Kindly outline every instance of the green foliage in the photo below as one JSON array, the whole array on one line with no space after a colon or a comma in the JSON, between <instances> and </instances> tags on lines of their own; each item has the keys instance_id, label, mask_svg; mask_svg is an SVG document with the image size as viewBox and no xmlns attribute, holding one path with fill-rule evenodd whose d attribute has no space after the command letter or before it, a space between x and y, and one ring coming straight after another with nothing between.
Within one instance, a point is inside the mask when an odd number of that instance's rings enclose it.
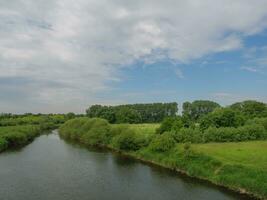
<instances>
[{"instance_id":1,"label":"green foliage","mask_svg":"<svg viewBox=\"0 0 267 200\"><path fill-rule=\"evenodd\" d=\"M267 117L267 105L264 103L252 100L246 100L248 101L239 102L235 103L230 106L231 109L241 112L245 117L249 119L257 117Z\"/></svg>"},{"instance_id":2,"label":"green foliage","mask_svg":"<svg viewBox=\"0 0 267 200\"><path fill-rule=\"evenodd\" d=\"M257 124L262 125L265 129L267 132L267 117L263 118L257 118L251 119L246 122L247 125Z\"/></svg>"},{"instance_id":3,"label":"green foliage","mask_svg":"<svg viewBox=\"0 0 267 200\"><path fill-rule=\"evenodd\" d=\"M173 137L169 132L165 132L164 134L158 135L154 138L153 139L150 144L149 147L152 151L159 152L165 152L170 150L174 147L176 143Z\"/></svg>"},{"instance_id":4,"label":"green foliage","mask_svg":"<svg viewBox=\"0 0 267 200\"><path fill-rule=\"evenodd\" d=\"M73 132L77 133L76 137L81 143L81 139L89 132L87 145L96 144L110 147L138 158L171 168L185 171L187 174L209 180L217 184L221 184L234 189L244 189L249 192L252 192L260 197L267 197L266 186L267 188L266 180L267 176L266 169L266 142L258 142L220 143L198 144L191 144L191 141L197 142L210 141L233 141L267 139L266 132L263 126L254 122L249 125L238 127L227 127L219 128L211 127L203 133L197 128L183 128L176 132L166 132L162 134L156 134L150 130L155 130L156 126L137 124L139 125L121 125L117 124L113 125L109 125L105 120L84 118L77 118L66 122L60 129L60 134L67 138ZM100 131L96 133L97 137L96 141L91 143L90 139L96 137L89 134L95 132L98 128ZM185 143L177 145L175 140Z\"/></svg>"},{"instance_id":5,"label":"green foliage","mask_svg":"<svg viewBox=\"0 0 267 200\"><path fill-rule=\"evenodd\" d=\"M134 128L130 128L129 125L124 124L122 125L117 125L111 126L106 120L98 118L77 118L68 121L60 127L59 132L62 137L73 140L77 140L87 145L106 146L111 145L119 149L124 150L131 151L135 151L143 147L148 145L150 137L145 136L137 133Z\"/></svg>"},{"instance_id":6,"label":"green foliage","mask_svg":"<svg viewBox=\"0 0 267 200\"><path fill-rule=\"evenodd\" d=\"M184 155L186 158L190 157L193 152L192 151L191 147L191 143L188 142L184 144Z\"/></svg>"},{"instance_id":7,"label":"green foliage","mask_svg":"<svg viewBox=\"0 0 267 200\"><path fill-rule=\"evenodd\" d=\"M22 126L12 126L0 127L0 151L11 147L21 146L28 143L33 140L33 138L37 136L43 131L40 126L36 125L24 125Z\"/></svg>"},{"instance_id":8,"label":"green foliage","mask_svg":"<svg viewBox=\"0 0 267 200\"><path fill-rule=\"evenodd\" d=\"M77 140L85 144L99 146L108 144L110 141L112 136L110 130L111 128L107 120L102 119L98 118L90 118L84 117L80 118L77 118L69 120L59 128L59 135L67 139L73 140Z\"/></svg>"},{"instance_id":9,"label":"green foliage","mask_svg":"<svg viewBox=\"0 0 267 200\"><path fill-rule=\"evenodd\" d=\"M140 113L139 113L135 110L125 107L120 109L116 112L115 117L116 115L116 123L131 123L129 124L140 123L141 121L141 117Z\"/></svg>"},{"instance_id":10,"label":"green foliage","mask_svg":"<svg viewBox=\"0 0 267 200\"><path fill-rule=\"evenodd\" d=\"M63 137L67 138L68 139L72 139L76 140L80 138L80 134L85 133L85 129L83 132L83 126L86 122L91 123L89 122L88 122L88 118L84 117L85 118L77 118L69 120L62 125L59 129L59 134Z\"/></svg>"},{"instance_id":11,"label":"green foliage","mask_svg":"<svg viewBox=\"0 0 267 200\"><path fill-rule=\"evenodd\" d=\"M110 128L111 128L109 124L106 120L102 119L93 119L93 121L89 121L90 126L88 130L82 135L81 140L84 144L92 145L96 146L100 146L109 144L110 140L111 140L112 136L110 132ZM88 121L85 125L86 127L88 125ZM92 120L91 118L90 120Z\"/></svg>"},{"instance_id":12,"label":"green foliage","mask_svg":"<svg viewBox=\"0 0 267 200\"><path fill-rule=\"evenodd\" d=\"M114 138L112 143L114 147L115 147L121 150L130 151L136 151L143 147L148 145L148 140L145 138L135 133L133 129L127 128L115 137Z\"/></svg>"},{"instance_id":13,"label":"green foliage","mask_svg":"<svg viewBox=\"0 0 267 200\"><path fill-rule=\"evenodd\" d=\"M7 140L2 137L0 137L0 152L7 148L8 146L8 142L6 141Z\"/></svg>"},{"instance_id":14,"label":"green foliage","mask_svg":"<svg viewBox=\"0 0 267 200\"><path fill-rule=\"evenodd\" d=\"M51 115L53 114L48 115L44 115L40 114L36 115L29 113L28 114L20 115L4 114L0 115L0 151L1 151L7 148L25 145L31 141L42 132L56 128L59 125L57 124L65 121L64 115L57 115L59 114Z\"/></svg>"},{"instance_id":15,"label":"green foliage","mask_svg":"<svg viewBox=\"0 0 267 200\"><path fill-rule=\"evenodd\" d=\"M91 106L86 110L87 116L91 118L96 117L106 119L111 123L153 123L160 122L166 117L171 116L175 116L178 111L177 103L152 103L150 104L133 104L114 106L109 106L93 105Z\"/></svg>"},{"instance_id":16,"label":"green foliage","mask_svg":"<svg viewBox=\"0 0 267 200\"><path fill-rule=\"evenodd\" d=\"M72 112L70 112L66 114L66 119L69 119L67 120L75 118L75 114Z\"/></svg>"},{"instance_id":17,"label":"green foliage","mask_svg":"<svg viewBox=\"0 0 267 200\"><path fill-rule=\"evenodd\" d=\"M239 141L258 140L263 140L267 139L267 133L263 126L259 125L245 125L247 126L237 127L239 128L227 127L216 128L212 127L208 128L204 133L204 138L202 139L206 142L235 142Z\"/></svg>"},{"instance_id":18,"label":"green foliage","mask_svg":"<svg viewBox=\"0 0 267 200\"><path fill-rule=\"evenodd\" d=\"M208 128L209 127L218 127L216 128L223 127L236 127L244 125L245 121L244 117L240 113L229 108L219 108L208 114L201 119L200 124L201 129L204 130Z\"/></svg>"},{"instance_id":19,"label":"green foliage","mask_svg":"<svg viewBox=\"0 0 267 200\"><path fill-rule=\"evenodd\" d=\"M175 139L178 143L188 143L186 142L195 143L202 143L203 141L203 132L198 128L182 128L177 132L173 132L173 135Z\"/></svg>"},{"instance_id":20,"label":"green foliage","mask_svg":"<svg viewBox=\"0 0 267 200\"><path fill-rule=\"evenodd\" d=\"M189 102L185 102L183 105L183 115L184 115L188 116L191 120L196 121L202 117L203 116L211 112L217 108L218 108L221 106L217 103L212 101L204 100L198 100L191 103Z\"/></svg>"},{"instance_id":21,"label":"green foliage","mask_svg":"<svg viewBox=\"0 0 267 200\"><path fill-rule=\"evenodd\" d=\"M182 118L179 116L175 117L168 117L164 119L160 126L157 130L157 133L161 134L165 132L175 131L176 132L178 131L184 126Z\"/></svg>"},{"instance_id":22,"label":"green foliage","mask_svg":"<svg viewBox=\"0 0 267 200\"><path fill-rule=\"evenodd\" d=\"M40 125L48 127L52 125L52 124L57 125L55 124L60 124L65 122L67 118L63 115L56 114L44 115L35 115L29 114L27 115L2 115L0 118L0 126L8 126L27 125Z\"/></svg>"}]
</instances>

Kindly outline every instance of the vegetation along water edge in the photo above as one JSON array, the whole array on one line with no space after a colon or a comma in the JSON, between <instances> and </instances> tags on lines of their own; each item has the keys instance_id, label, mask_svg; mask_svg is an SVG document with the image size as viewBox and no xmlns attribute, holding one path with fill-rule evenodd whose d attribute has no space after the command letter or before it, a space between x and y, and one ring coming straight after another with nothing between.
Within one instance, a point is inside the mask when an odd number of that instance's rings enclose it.
<instances>
[{"instance_id":1,"label":"vegetation along water edge","mask_svg":"<svg viewBox=\"0 0 267 200\"><path fill-rule=\"evenodd\" d=\"M229 127L219 128L213 127L202 129L198 126L193 128L189 127L185 128L181 127L177 129L179 131L168 130L170 126L179 126L179 120L172 120L167 118L160 124L110 124L106 119L81 117L69 120L59 128L59 133L62 138L84 144L87 146L95 146L106 147L121 153L143 161L148 162L171 169L182 172L190 176L209 181L213 183L241 193L245 193L254 197L262 199L267 199L267 168L266 170L267 161L266 157L267 153L267 132L264 126L258 124L265 120L257 120L249 121L237 127Z\"/></svg>"}]
</instances>

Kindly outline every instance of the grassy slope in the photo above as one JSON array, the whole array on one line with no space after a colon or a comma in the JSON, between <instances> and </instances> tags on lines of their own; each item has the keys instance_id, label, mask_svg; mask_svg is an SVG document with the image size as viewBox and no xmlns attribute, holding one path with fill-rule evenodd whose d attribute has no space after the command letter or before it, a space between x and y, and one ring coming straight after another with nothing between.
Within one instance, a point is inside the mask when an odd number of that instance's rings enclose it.
<instances>
[{"instance_id":1,"label":"grassy slope","mask_svg":"<svg viewBox=\"0 0 267 200\"><path fill-rule=\"evenodd\" d=\"M26 125L6 126L0 127L0 152L1 152L9 148L21 146L25 145L32 141L35 137L39 136L43 131L46 131L54 128L58 126L57 125L53 123L46 123L48 124L32 125L30 124Z\"/></svg>"},{"instance_id":2,"label":"grassy slope","mask_svg":"<svg viewBox=\"0 0 267 200\"><path fill-rule=\"evenodd\" d=\"M251 142L228 143L218 143L200 144L196 144L192 147L194 151L203 153L206 155L213 157L222 162L228 164L238 164L244 166L267 171L267 141L255 141Z\"/></svg>"},{"instance_id":3,"label":"grassy slope","mask_svg":"<svg viewBox=\"0 0 267 200\"><path fill-rule=\"evenodd\" d=\"M154 134L156 129L161 125L157 123L153 123L155 124L129 124L130 128L134 129L136 133L148 136ZM111 125L114 126L119 126L122 124L113 124L115 125Z\"/></svg>"},{"instance_id":4,"label":"grassy slope","mask_svg":"<svg viewBox=\"0 0 267 200\"><path fill-rule=\"evenodd\" d=\"M152 152L147 148L143 148L137 151L119 151L125 154L133 156L133 157L169 168L181 171L191 176L207 180L219 185L225 186L232 189L252 194L258 197L267 199L267 141L253 141L253 142L225 143L193 144L191 147L192 154L185 156L184 144L177 144L176 147L168 152L160 153ZM156 124L135 124L130 126L137 133L146 137L152 137L156 129L160 125ZM113 145L108 145L108 147L118 150ZM66 127L66 130L73 127ZM111 125L115 127L120 125Z\"/></svg>"}]
</instances>

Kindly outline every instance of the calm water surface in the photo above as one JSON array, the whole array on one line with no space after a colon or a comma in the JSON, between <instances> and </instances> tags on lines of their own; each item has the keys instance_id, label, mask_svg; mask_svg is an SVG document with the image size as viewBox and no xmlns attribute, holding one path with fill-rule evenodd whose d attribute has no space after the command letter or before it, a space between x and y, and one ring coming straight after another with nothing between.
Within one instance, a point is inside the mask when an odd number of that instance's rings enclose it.
<instances>
[{"instance_id":1,"label":"calm water surface","mask_svg":"<svg viewBox=\"0 0 267 200\"><path fill-rule=\"evenodd\" d=\"M149 166L133 160L105 151L90 150L68 143L60 139L55 130L53 134L40 136L34 142L19 150L0 154L0 199L3 200L201 200L222 200L249 199L244 197L200 181L179 175L171 171L153 166Z\"/></svg>"}]
</instances>

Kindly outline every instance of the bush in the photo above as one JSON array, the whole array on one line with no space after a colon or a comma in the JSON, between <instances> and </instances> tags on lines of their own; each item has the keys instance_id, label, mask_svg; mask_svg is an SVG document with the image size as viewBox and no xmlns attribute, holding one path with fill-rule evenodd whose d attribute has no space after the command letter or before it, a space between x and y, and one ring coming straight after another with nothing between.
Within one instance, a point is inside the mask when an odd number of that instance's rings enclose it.
<instances>
[{"instance_id":1,"label":"bush","mask_svg":"<svg viewBox=\"0 0 267 200\"><path fill-rule=\"evenodd\" d=\"M23 144L27 143L28 140L26 134L24 134L21 132L14 132L7 134L3 136L4 138L7 142L9 147L12 146L19 146Z\"/></svg>"},{"instance_id":2,"label":"bush","mask_svg":"<svg viewBox=\"0 0 267 200\"><path fill-rule=\"evenodd\" d=\"M4 138L0 137L0 152L7 148L8 144L6 140Z\"/></svg>"},{"instance_id":3,"label":"bush","mask_svg":"<svg viewBox=\"0 0 267 200\"><path fill-rule=\"evenodd\" d=\"M102 119L98 118L94 118L80 117L82 118L78 118L72 119L68 121L60 127L59 132L60 136L65 137L63 138L74 140L78 140L85 144L92 145L104 145L109 143L111 139L110 129L111 129L110 125L107 120Z\"/></svg>"},{"instance_id":4,"label":"bush","mask_svg":"<svg viewBox=\"0 0 267 200\"><path fill-rule=\"evenodd\" d=\"M151 142L149 146L149 147L152 151L159 152L165 152L170 150L174 147L176 143L173 137L170 132L165 132L165 133L161 135L157 135Z\"/></svg>"},{"instance_id":5,"label":"bush","mask_svg":"<svg viewBox=\"0 0 267 200\"><path fill-rule=\"evenodd\" d=\"M202 143L203 141L203 132L198 128L182 128L177 132L173 133L174 139L177 141L175 142L182 143L190 142L193 143Z\"/></svg>"},{"instance_id":6,"label":"bush","mask_svg":"<svg viewBox=\"0 0 267 200\"><path fill-rule=\"evenodd\" d=\"M148 145L147 140L143 137L135 133L134 130L128 128L126 129L125 129L113 139L113 146L121 150L131 151L135 151L138 150L143 147Z\"/></svg>"},{"instance_id":7,"label":"bush","mask_svg":"<svg viewBox=\"0 0 267 200\"><path fill-rule=\"evenodd\" d=\"M178 117L168 117L164 119L160 126L157 130L156 132L160 134L164 133L165 132L174 131L178 131L184 126L183 121L181 117L177 116Z\"/></svg>"},{"instance_id":8,"label":"bush","mask_svg":"<svg viewBox=\"0 0 267 200\"><path fill-rule=\"evenodd\" d=\"M82 135L81 140L84 143L90 145L100 146L109 144L110 141L112 137L111 138L110 130L111 128L107 120L101 119L91 119L91 120L84 124L85 125L81 128L85 130L85 127L88 127L87 132Z\"/></svg>"},{"instance_id":9,"label":"bush","mask_svg":"<svg viewBox=\"0 0 267 200\"><path fill-rule=\"evenodd\" d=\"M263 126L259 125L247 125L242 127L234 128L230 127L216 128L211 128L207 129L204 133L204 141L207 142L236 142L240 141L257 140L262 140L267 139L267 133Z\"/></svg>"},{"instance_id":10,"label":"bush","mask_svg":"<svg viewBox=\"0 0 267 200\"><path fill-rule=\"evenodd\" d=\"M262 125L265 129L267 132L267 118L256 118L249 120L245 123L248 125L252 125L255 124Z\"/></svg>"},{"instance_id":11,"label":"bush","mask_svg":"<svg viewBox=\"0 0 267 200\"><path fill-rule=\"evenodd\" d=\"M210 113L203 117L200 121L200 127L203 131L204 130L210 127L214 127L218 128L223 127L236 127L244 125L245 120L241 113L240 113L229 108L219 108L221 109L216 109L216 110Z\"/></svg>"}]
</instances>

